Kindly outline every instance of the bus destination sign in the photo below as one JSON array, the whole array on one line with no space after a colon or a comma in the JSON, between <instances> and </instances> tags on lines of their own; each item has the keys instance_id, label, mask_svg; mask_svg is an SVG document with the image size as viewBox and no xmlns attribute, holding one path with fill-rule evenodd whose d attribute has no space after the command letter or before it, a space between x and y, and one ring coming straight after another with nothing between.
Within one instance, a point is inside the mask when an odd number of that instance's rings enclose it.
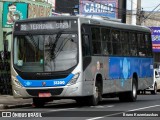
<instances>
[{"instance_id":1,"label":"bus destination sign","mask_svg":"<svg viewBox=\"0 0 160 120\"><path fill-rule=\"evenodd\" d=\"M41 30L48 30L63 29L70 29L71 27L71 21L47 21L49 22L34 23L22 23L20 26L20 31L29 31L32 30L30 31Z\"/></svg>"}]
</instances>

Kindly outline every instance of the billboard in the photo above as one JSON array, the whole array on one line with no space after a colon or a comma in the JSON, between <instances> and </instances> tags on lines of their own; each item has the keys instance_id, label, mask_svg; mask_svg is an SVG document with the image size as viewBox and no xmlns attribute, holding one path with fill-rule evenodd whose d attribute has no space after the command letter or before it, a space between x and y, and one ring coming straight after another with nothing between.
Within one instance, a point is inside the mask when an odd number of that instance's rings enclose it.
<instances>
[{"instance_id":1,"label":"billboard","mask_svg":"<svg viewBox=\"0 0 160 120\"><path fill-rule=\"evenodd\" d=\"M44 0L47 2L51 4L52 5L52 9L55 10L55 5L56 1L54 0Z\"/></svg>"},{"instance_id":2,"label":"billboard","mask_svg":"<svg viewBox=\"0 0 160 120\"><path fill-rule=\"evenodd\" d=\"M50 16L51 12L51 8L47 6L42 6L34 4L31 4L31 2L28 6L28 18L30 18L43 17Z\"/></svg>"},{"instance_id":3,"label":"billboard","mask_svg":"<svg viewBox=\"0 0 160 120\"><path fill-rule=\"evenodd\" d=\"M152 34L152 46L153 52L160 52L160 27L150 27Z\"/></svg>"},{"instance_id":4,"label":"billboard","mask_svg":"<svg viewBox=\"0 0 160 120\"><path fill-rule=\"evenodd\" d=\"M27 11L28 5L25 3L19 3L15 2L17 3L11 2L4 2L3 7L3 27L7 28L11 28L12 27L14 22L17 20L22 19L26 19L27 17Z\"/></svg>"},{"instance_id":5,"label":"billboard","mask_svg":"<svg viewBox=\"0 0 160 120\"><path fill-rule=\"evenodd\" d=\"M83 15L96 15L108 17L113 18L118 18L118 8L117 10L118 4L118 0L93 0L95 1L91 0L80 0L80 4L79 13Z\"/></svg>"}]
</instances>

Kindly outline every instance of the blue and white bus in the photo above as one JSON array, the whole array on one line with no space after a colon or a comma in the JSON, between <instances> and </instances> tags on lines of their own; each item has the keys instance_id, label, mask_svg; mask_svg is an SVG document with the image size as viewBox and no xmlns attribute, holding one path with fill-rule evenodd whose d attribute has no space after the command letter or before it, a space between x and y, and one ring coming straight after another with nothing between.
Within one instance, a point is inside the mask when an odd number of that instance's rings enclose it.
<instances>
[{"instance_id":1,"label":"blue and white bus","mask_svg":"<svg viewBox=\"0 0 160 120\"><path fill-rule=\"evenodd\" d=\"M46 102L56 99L67 98L76 100L76 102L80 103L84 102L90 105L97 105L99 101L101 101L103 97L107 97L114 96L119 97L120 101L136 101L138 90L144 90L153 84L153 62L151 38L151 34L150 29L140 26L127 25L125 24L116 22L76 16L58 16L60 17L37 18L17 21L14 25L11 58L11 72L13 93L14 97L25 98L33 98L33 102L36 107L40 107L44 106Z\"/></svg>"}]
</instances>

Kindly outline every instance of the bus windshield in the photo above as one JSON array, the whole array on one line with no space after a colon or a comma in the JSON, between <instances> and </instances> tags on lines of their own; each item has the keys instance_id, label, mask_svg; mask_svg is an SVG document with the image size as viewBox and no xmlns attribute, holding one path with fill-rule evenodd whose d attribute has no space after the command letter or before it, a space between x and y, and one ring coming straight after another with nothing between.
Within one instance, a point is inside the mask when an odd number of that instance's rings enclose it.
<instances>
[{"instance_id":1,"label":"bus windshield","mask_svg":"<svg viewBox=\"0 0 160 120\"><path fill-rule=\"evenodd\" d=\"M14 67L20 71L25 72L46 72L63 71L67 70L73 67L77 64L77 57L78 51L77 46L78 46L77 34L57 33L56 34L50 35L34 35L30 34L24 35L15 36L14 43Z\"/></svg>"}]
</instances>

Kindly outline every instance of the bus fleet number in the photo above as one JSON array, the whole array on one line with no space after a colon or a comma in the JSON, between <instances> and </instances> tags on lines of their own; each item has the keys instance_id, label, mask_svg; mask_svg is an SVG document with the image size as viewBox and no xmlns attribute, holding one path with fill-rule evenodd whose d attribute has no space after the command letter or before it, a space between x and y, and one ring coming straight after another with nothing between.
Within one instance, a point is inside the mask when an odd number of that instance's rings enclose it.
<instances>
[{"instance_id":1,"label":"bus fleet number","mask_svg":"<svg viewBox=\"0 0 160 120\"><path fill-rule=\"evenodd\" d=\"M64 85L65 83L65 81L54 81L54 85Z\"/></svg>"}]
</instances>

